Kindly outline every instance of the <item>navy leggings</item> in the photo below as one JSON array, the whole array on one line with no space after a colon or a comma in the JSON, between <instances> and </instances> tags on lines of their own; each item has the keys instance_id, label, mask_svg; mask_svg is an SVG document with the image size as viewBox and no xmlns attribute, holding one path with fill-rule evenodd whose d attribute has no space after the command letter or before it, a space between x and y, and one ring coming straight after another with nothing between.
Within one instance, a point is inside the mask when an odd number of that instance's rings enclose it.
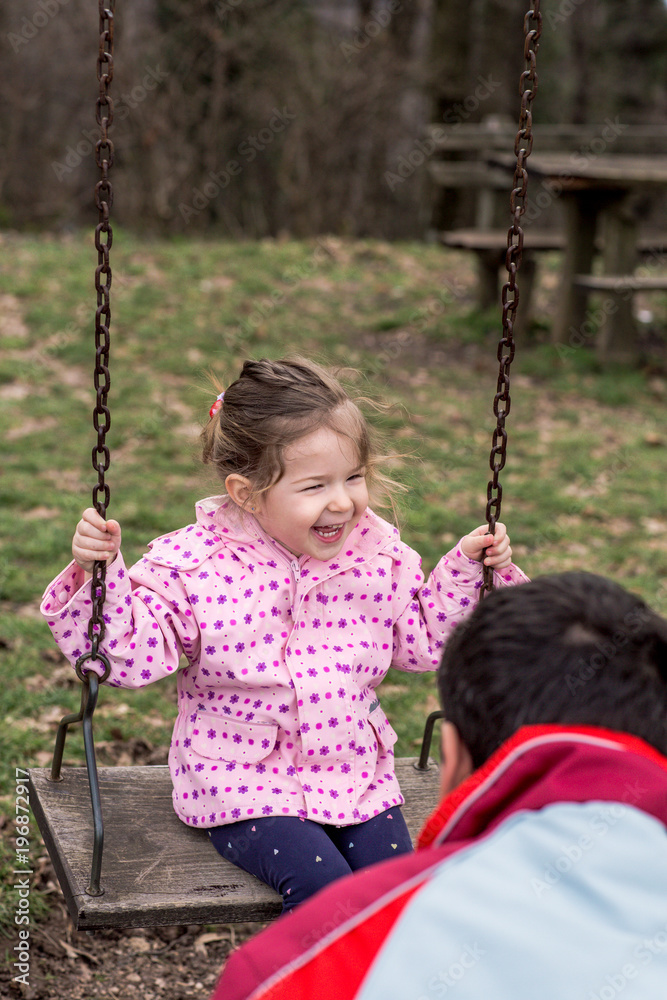
<instances>
[{"instance_id":1,"label":"navy leggings","mask_svg":"<svg viewBox=\"0 0 667 1000\"><path fill-rule=\"evenodd\" d=\"M276 890L283 897L283 912L289 911L329 883L351 872L391 857L412 852L412 843L400 807L392 808L360 824L341 827L320 824L294 817L266 817L208 829L210 840L221 855Z\"/></svg>"}]
</instances>

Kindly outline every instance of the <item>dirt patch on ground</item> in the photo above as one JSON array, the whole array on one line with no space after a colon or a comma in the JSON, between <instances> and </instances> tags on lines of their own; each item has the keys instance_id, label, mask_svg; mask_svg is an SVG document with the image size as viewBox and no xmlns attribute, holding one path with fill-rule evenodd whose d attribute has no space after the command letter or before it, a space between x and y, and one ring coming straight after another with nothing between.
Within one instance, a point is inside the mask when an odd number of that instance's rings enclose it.
<instances>
[{"instance_id":1,"label":"dirt patch on ground","mask_svg":"<svg viewBox=\"0 0 667 1000\"><path fill-rule=\"evenodd\" d=\"M13 980L12 957L0 971L0 998L30 1000L208 1000L227 958L232 951L264 927L264 923L247 923L210 926L189 925L139 929L78 932L74 928L49 857L40 840L32 859L31 893L46 897L50 908L48 915L30 924L30 969L27 987ZM166 764L167 750L144 738L96 741L98 763L107 765ZM70 667L60 663L53 668L60 687L78 686ZM8 939L0 938L0 954L11 955L19 937L16 933ZM45 751L37 762L42 766L50 765L52 751ZM64 714L60 706L54 706L50 728ZM45 657L56 662L62 659L58 650L46 650ZM8 820L0 818L3 836L13 828Z\"/></svg>"},{"instance_id":2,"label":"dirt patch on ground","mask_svg":"<svg viewBox=\"0 0 667 1000\"><path fill-rule=\"evenodd\" d=\"M0 294L0 337L24 338L28 336L29 331L24 321L23 312L20 301L16 296L9 294Z\"/></svg>"},{"instance_id":3,"label":"dirt patch on ground","mask_svg":"<svg viewBox=\"0 0 667 1000\"><path fill-rule=\"evenodd\" d=\"M213 927L179 926L121 931L78 932L74 930L64 903L59 898L53 905L48 918L32 926L30 934L30 969L27 986L14 981L8 968L0 974L0 996L12 1000L136 1000L208 1000L223 966L231 951L266 925L251 923ZM36 891L51 894L55 897L60 893L47 855L37 859L33 885ZM9 953L17 941L5 942Z\"/></svg>"}]
</instances>

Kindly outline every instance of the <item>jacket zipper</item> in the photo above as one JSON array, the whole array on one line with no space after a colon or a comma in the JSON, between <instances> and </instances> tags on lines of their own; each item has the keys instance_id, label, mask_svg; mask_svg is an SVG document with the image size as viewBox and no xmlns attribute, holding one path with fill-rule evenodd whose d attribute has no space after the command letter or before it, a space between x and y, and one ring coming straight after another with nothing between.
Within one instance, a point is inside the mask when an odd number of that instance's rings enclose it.
<instances>
[{"instance_id":1,"label":"jacket zipper","mask_svg":"<svg viewBox=\"0 0 667 1000\"><path fill-rule=\"evenodd\" d=\"M292 606L292 625L295 629L297 618L301 605L304 594L302 592L299 596L298 592L301 575L301 568L297 559L290 560L290 568L293 576L295 589L294 600Z\"/></svg>"},{"instance_id":2,"label":"jacket zipper","mask_svg":"<svg viewBox=\"0 0 667 1000\"><path fill-rule=\"evenodd\" d=\"M278 546L271 537L264 533L265 541L279 558L289 565L292 574L295 587L295 599L292 607L293 615L293 625L296 618L296 594L296 589L298 587L301 576L301 568L297 559L288 557Z\"/></svg>"}]
</instances>

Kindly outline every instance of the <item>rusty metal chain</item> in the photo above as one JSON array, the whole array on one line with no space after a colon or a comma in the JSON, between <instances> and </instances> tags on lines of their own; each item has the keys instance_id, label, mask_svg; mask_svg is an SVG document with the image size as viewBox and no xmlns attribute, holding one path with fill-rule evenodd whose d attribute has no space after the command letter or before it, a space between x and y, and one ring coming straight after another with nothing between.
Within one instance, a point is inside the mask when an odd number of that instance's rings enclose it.
<instances>
[{"instance_id":1,"label":"rusty metal chain","mask_svg":"<svg viewBox=\"0 0 667 1000\"><path fill-rule=\"evenodd\" d=\"M510 200L510 210L513 220L508 232L508 247L505 260L508 278L502 289L502 322L503 334L498 345L499 372L493 410L497 422L493 434L489 463L493 475L487 486L486 520L493 535L500 516L503 490L498 477L506 462L507 434L504 421L510 412L510 368L515 352L513 330L519 298L516 275L521 263L523 244L523 231L519 222L526 209L527 181L526 161L531 152L533 143L531 106L537 90L536 56L542 25L539 0L535 1L524 17L524 55L526 67L521 74L519 88L521 99L519 126L515 141L514 150L517 160ZM482 595L493 589L493 567L484 566Z\"/></svg>"},{"instance_id":2,"label":"rusty metal chain","mask_svg":"<svg viewBox=\"0 0 667 1000\"><path fill-rule=\"evenodd\" d=\"M95 201L99 214L99 220L95 230L95 244L98 254L98 264L95 271L95 285L97 296L97 307L95 315L95 358L94 381L96 400L93 416L93 423L97 436L97 442L92 451L92 465L99 478L92 491L93 506L101 516L105 517L110 498L110 489L104 478L110 464L110 451L105 438L110 426L110 412L107 401L110 384L109 361L111 312L110 297L112 274L109 256L113 235L109 219L114 194L108 174L114 159L114 145L107 132L113 121L113 102L109 90L113 75L114 10L116 0L99 0L100 37L97 70L99 93L96 103L96 120L100 128L100 137L95 146L95 157L102 176L95 186ZM99 643L103 639L105 630L103 607L106 595L106 561L95 561L93 568L91 585L92 611L88 627L88 635L92 644L92 655L96 656Z\"/></svg>"}]
</instances>

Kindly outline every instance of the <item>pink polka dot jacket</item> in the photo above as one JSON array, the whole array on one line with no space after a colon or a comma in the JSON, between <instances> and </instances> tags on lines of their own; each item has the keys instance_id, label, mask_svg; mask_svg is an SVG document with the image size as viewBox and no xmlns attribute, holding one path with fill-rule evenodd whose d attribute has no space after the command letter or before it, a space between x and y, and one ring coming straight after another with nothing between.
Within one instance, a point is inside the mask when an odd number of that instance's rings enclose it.
<instances>
[{"instance_id":1,"label":"pink polka dot jacket","mask_svg":"<svg viewBox=\"0 0 667 1000\"><path fill-rule=\"evenodd\" d=\"M476 603L482 580L482 567L455 547L439 563L425 583L418 554L401 541L396 529L367 509L339 556L326 563L304 555L298 559L265 533L250 515L242 517L229 499L214 496L197 505L197 522L152 541L148 553L128 571L120 554L107 570L106 627L102 650L111 661L110 684L135 689L177 672L178 712L169 753L175 811L184 822L197 827L217 826L253 817L288 815L339 825L357 824L403 801L393 767L394 732L380 706L376 689L391 666L410 671L433 670L446 636ZM41 609L61 650L73 664L90 646L86 633L91 609L89 584L73 562L47 588ZM518 584L528 579L514 565L496 579L498 585Z\"/></svg>"}]
</instances>

